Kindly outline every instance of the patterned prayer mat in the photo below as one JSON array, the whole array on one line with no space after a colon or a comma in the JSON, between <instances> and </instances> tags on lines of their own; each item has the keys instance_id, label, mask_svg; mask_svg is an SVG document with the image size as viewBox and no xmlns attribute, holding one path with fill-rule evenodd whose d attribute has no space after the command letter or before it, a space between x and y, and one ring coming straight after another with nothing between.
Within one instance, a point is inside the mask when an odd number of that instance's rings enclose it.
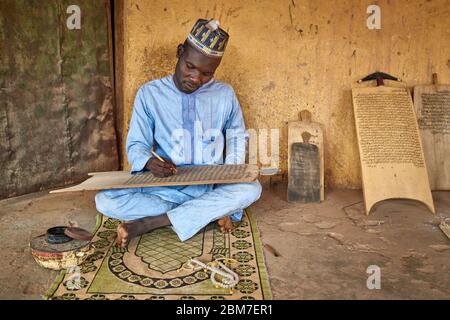
<instances>
[{"instance_id":1,"label":"patterned prayer mat","mask_svg":"<svg viewBox=\"0 0 450 320\"><path fill-rule=\"evenodd\" d=\"M192 238L181 243L174 231L169 227L158 229L132 240L126 249L115 247L116 231L119 221L99 215L95 236L92 241L96 250L78 269L62 271L58 278L45 296L46 299L147 299L151 300L176 299L214 299L221 300L254 299L259 300L272 299L260 238L251 211L247 209L242 220L231 234L222 234L213 222ZM209 274L202 269L193 271L182 267L184 263L193 258L206 263L223 256L234 259L238 262L230 266L239 276L240 280L231 293L229 289L217 288L211 282Z\"/></svg>"}]
</instances>

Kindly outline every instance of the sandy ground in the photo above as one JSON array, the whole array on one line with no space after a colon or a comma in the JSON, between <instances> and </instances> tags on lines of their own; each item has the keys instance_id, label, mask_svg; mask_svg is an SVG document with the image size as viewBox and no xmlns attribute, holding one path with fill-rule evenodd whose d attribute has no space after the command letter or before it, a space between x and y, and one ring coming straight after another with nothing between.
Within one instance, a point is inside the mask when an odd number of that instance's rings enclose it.
<instances>
[{"instance_id":1,"label":"sandy ground","mask_svg":"<svg viewBox=\"0 0 450 320\"><path fill-rule=\"evenodd\" d=\"M433 216L424 206L414 201L390 200L377 204L369 217L364 214L362 192L349 190L326 190L326 201L319 204L295 204L287 202L285 185L281 183L269 186L265 182L265 189L261 198L253 207L263 242L276 250L278 257L271 250L265 249L266 260L274 299L450 299L450 241L438 227L440 220L450 217L450 192L433 192L437 214ZM90 229L94 227L96 214L93 192L66 194L50 194L43 192L0 201L0 232L4 251L0 277L0 299L40 299L59 272L44 269L38 266L32 258L28 244L30 239L45 232L48 227L75 221L83 228ZM381 289L368 290L366 284L369 275L366 271L370 265L379 266L381 274Z\"/></svg>"}]
</instances>

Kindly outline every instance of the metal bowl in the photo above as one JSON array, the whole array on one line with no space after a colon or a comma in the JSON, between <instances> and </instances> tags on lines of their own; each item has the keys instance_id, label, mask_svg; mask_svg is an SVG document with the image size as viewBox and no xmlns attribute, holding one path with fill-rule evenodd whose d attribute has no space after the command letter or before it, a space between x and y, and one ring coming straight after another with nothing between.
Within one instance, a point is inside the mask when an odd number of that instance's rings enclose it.
<instances>
[{"instance_id":1,"label":"metal bowl","mask_svg":"<svg viewBox=\"0 0 450 320\"><path fill-rule=\"evenodd\" d=\"M63 226L56 226L58 227L53 227L47 230L46 235L46 239L44 240L50 244L59 244L66 243L73 240L73 239L65 234L65 231L67 227Z\"/></svg>"}]
</instances>

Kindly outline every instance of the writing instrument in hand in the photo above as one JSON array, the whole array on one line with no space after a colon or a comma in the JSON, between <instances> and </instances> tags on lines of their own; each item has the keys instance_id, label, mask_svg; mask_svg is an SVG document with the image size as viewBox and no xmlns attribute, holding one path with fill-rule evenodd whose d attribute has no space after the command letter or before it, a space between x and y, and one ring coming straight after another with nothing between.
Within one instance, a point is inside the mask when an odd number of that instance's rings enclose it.
<instances>
[{"instance_id":1,"label":"writing instrument in hand","mask_svg":"<svg viewBox=\"0 0 450 320\"><path fill-rule=\"evenodd\" d=\"M160 157L157 153L152 150L150 150L153 155L159 160L165 163L167 163L164 159ZM177 173L177 170L173 165L170 169L172 172L173 173Z\"/></svg>"}]
</instances>

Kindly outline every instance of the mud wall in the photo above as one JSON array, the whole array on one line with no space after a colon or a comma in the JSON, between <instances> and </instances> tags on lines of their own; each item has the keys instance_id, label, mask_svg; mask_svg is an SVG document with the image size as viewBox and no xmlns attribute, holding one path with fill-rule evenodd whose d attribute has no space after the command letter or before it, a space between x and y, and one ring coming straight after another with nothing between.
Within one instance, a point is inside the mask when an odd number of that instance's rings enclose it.
<instances>
[{"instance_id":1,"label":"mud wall","mask_svg":"<svg viewBox=\"0 0 450 320\"><path fill-rule=\"evenodd\" d=\"M323 123L325 130L325 181L328 186L355 188L361 187L360 167L351 100L351 87L359 79L377 70L386 72L403 79L409 87L431 82L433 72L437 72L442 83L450 83L450 8L448 0L381 0L377 1L353 0L332 1L304 0L217 1L203 0L192 2L177 0L166 1L134 0L125 0L123 11L123 61L123 108L121 112L122 142L126 135L131 113L134 96L138 87L147 81L172 73L176 62L175 54L177 44L184 40L197 18L217 18L231 36L225 56L216 76L220 80L230 83L238 93L248 128L277 128L281 130L280 151L282 168L286 170L287 144L287 121L298 119L298 112L303 109L311 110L314 121ZM377 4L381 9L381 30L368 30L366 23L368 17L367 6ZM122 155L122 161L127 169L126 157Z\"/></svg>"}]
</instances>

